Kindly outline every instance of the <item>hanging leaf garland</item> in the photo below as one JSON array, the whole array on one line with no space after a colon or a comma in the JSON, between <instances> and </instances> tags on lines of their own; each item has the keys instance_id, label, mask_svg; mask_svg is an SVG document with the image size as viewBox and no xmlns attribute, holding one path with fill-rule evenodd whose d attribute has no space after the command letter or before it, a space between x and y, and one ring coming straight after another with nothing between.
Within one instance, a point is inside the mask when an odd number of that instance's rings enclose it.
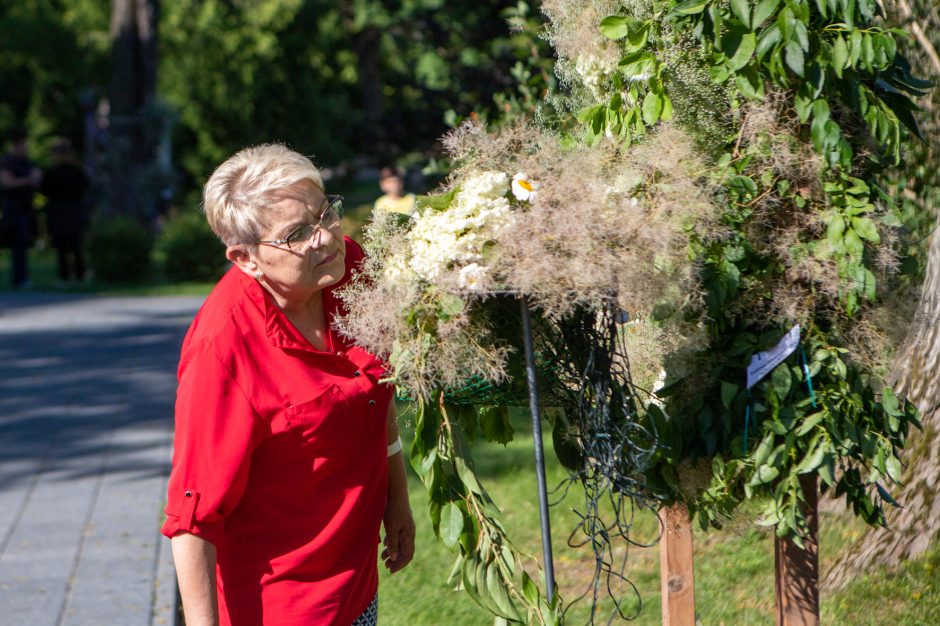
<instances>
[{"instance_id":1,"label":"hanging leaf garland","mask_svg":"<svg viewBox=\"0 0 940 626\"><path fill-rule=\"evenodd\" d=\"M588 143L613 135L631 143L668 119L653 102L671 102L670 112L691 110L688 63L699 64L724 97L711 105L715 115L731 112L724 136L697 134L715 152L715 166L708 174L727 190L724 222L730 231L722 238L694 235L689 254L701 264L708 326L707 376L666 375L668 386L656 394L664 398L669 434L677 447L650 476L670 497L687 501L704 526L718 524L742 498L766 498L762 523L775 526L779 535L800 537L806 530L798 475L815 472L869 524L884 524L883 505L894 505L886 486L899 481L900 452L910 426L919 426L913 405L901 403L859 354L851 339L853 324L893 297L891 289L905 280L877 260L907 246L902 216L878 184L882 173L900 163L907 138L922 138L915 117L914 99L925 95L932 84L912 76L908 62L899 54L896 38L908 33L884 26L874 1L808 0L656 1L645 13L606 17L600 24L600 34L621 46L621 73L609 83L610 102L586 107L580 115ZM805 325L803 348L811 356L805 368L791 358L749 393L741 383L749 357L775 343L795 321ZM676 477L675 460L700 456L715 459L710 486L694 494ZM779 162L789 150L810 165L801 167ZM748 116L777 116L778 126L755 124ZM691 37L697 44L697 54L675 54ZM603 121L631 119L630 130ZM817 166L804 154L806 144L819 157ZM745 414L757 433L746 440ZM676 120L695 134L691 116Z\"/></svg>"}]
</instances>

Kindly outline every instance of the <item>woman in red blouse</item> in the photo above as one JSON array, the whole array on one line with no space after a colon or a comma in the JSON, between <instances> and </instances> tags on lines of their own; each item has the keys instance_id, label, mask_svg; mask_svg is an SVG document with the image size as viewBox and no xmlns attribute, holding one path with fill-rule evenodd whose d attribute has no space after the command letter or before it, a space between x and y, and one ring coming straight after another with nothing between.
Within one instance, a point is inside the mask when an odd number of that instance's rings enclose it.
<instances>
[{"instance_id":1,"label":"woman in red blouse","mask_svg":"<svg viewBox=\"0 0 940 626\"><path fill-rule=\"evenodd\" d=\"M403 568L413 557L415 528L407 496L406 480L391 387L381 382L383 362L332 331L331 322L341 307L333 291L345 283L364 256L360 246L340 233L341 197L326 196L319 172L307 158L280 145L263 145L238 152L215 171L204 189L204 208L211 227L227 247L226 256L235 265L218 283L195 318L184 341L179 368L174 453L163 532L171 541L187 625L357 626L376 622L378 539L384 525L384 564L392 573Z\"/></svg>"}]
</instances>

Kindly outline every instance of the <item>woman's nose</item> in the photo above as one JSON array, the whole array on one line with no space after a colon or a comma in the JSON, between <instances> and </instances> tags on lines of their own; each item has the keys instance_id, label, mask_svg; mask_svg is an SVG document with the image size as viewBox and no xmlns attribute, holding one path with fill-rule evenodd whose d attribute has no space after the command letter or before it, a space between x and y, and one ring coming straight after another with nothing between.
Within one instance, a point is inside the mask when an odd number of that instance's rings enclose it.
<instances>
[{"instance_id":1,"label":"woman's nose","mask_svg":"<svg viewBox=\"0 0 940 626\"><path fill-rule=\"evenodd\" d=\"M306 249L313 251L327 246L333 242L334 235L331 229L325 227L321 225L316 228L316 229L311 237L307 241Z\"/></svg>"}]
</instances>

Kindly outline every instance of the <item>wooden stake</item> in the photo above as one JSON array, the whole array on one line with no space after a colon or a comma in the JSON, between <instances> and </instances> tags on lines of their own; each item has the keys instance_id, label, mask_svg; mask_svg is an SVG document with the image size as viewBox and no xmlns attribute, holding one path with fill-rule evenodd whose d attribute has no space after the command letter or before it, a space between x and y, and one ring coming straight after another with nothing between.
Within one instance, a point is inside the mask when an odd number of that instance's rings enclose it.
<instances>
[{"instance_id":1,"label":"wooden stake","mask_svg":"<svg viewBox=\"0 0 940 626\"><path fill-rule=\"evenodd\" d=\"M799 477L806 500L804 512L806 516L810 536L803 540L804 545L802 549L791 540L775 538L775 561L776 569L775 582L777 626L819 626L818 525L818 495L816 473Z\"/></svg>"},{"instance_id":2,"label":"wooden stake","mask_svg":"<svg viewBox=\"0 0 940 626\"><path fill-rule=\"evenodd\" d=\"M660 546L661 566L662 621L663 626L695 626L693 554L692 530L688 510L684 504L677 503L671 506L661 508L659 514L663 528Z\"/></svg>"}]
</instances>

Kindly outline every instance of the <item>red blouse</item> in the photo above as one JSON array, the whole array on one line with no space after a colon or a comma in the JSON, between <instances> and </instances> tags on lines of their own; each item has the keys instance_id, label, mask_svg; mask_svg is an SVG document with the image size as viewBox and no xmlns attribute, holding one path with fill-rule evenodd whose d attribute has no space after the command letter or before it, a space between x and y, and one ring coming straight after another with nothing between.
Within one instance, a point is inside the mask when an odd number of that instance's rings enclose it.
<instances>
[{"instance_id":1,"label":"red blouse","mask_svg":"<svg viewBox=\"0 0 940 626\"><path fill-rule=\"evenodd\" d=\"M330 331L330 351L317 351L286 318L267 291L235 267L219 282L196 316L185 338L178 373L174 451L163 534L171 537L184 531L204 538L216 545L219 605L222 625L350 625L376 595L378 539L387 496L386 417L393 388L378 382L385 372L381 361ZM330 324L340 305L332 290L346 282L364 254L358 244L346 238L346 275L338 285L323 291L323 302Z\"/></svg>"}]
</instances>

